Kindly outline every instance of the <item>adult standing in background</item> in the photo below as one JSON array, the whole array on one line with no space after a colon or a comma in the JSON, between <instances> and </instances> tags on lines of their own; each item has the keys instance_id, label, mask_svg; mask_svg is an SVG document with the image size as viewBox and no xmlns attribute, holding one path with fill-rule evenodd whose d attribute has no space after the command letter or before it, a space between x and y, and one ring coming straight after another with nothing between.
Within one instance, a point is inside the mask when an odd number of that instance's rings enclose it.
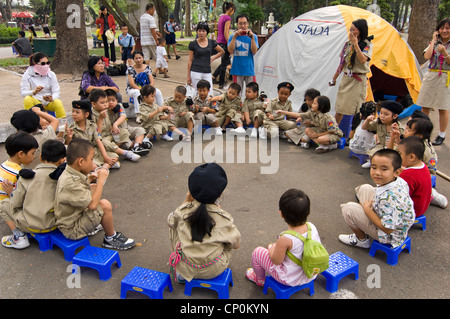
<instances>
[{"instance_id":1,"label":"adult standing in background","mask_svg":"<svg viewBox=\"0 0 450 319\"><path fill-rule=\"evenodd\" d=\"M225 52L221 59L221 63L214 73L213 77L217 77L219 74L219 89L223 89L225 82L225 76L227 67L230 63L230 53L227 48L229 37L229 33L231 22L231 17L235 11L235 7L234 3L230 2L224 2L222 8L223 12L220 16L218 22L218 30L217 43Z\"/></svg>"},{"instance_id":2,"label":"adult standing in background","mask_svg":"<svg viewBox=\"0 0 450 319\"><path fill-rule=\"evenodd\" d=\"M241 87L241 92L245 93L244 82L247 84L256 81L254 66L254 55L256 54L259 47L257 37L248 27L248 17L244 14L239 14L236 19L238 30L234 33L232 37L229 37L228 46L228 50L230 54L233 54L233 59L230 73L233 77L233 82L238 83Z\"/></svg>"},{"instance_id":3,"label":"adult standing in background","mask_svg":"<svg viewBox=\"0 0 450 319\"><path fill-rule=\"evenodd\" d=\"M171 59L170 52L170 47L172 47L177 60L181 58L180 57L177 53L176 46L176 39L174 21L174 15L170 13L169 19L170 20L166 22L164 26L165 37L166 43L166 49L168 58Z\"/></svg>"},{"instance_id":4,"label":"adult standing in background","mask_svg":"<svg viewBox=\"0 0 450 319\"><path fill-rule=\"evenodd\" d=\"M352 22L348 36L348 40L345 44L340 57L340 64L329 85L334 86L341 72L345 72L339 87L335 108L335 118L338 124L341 122L343 115L355 115L358 111L362 103L366 101L367 87L367 75L370 71L370 67L369 63L372 53L372 45L371 41L374 36L368 37L368 25L365 19L359 19Z\"/></svg>"},{"instance_id":5,"label":"adult standing in background","mask_svg":"<svg viewBox=\"0 0 450 319\"><path fill-rule=\"evenodd\" d=\"M146 5L145 13L140 17L140 40L144 57L145 62L148 66L151 58L156 62L156 54L157 38L161 36L157 31L157 27L156 22L153 16L155 12L155 8L153 4L150 3Z\"/></svg>"},{"instance_id":6,"label":"adult standing in background","mask_svg":"<svg viewBox=\"0 0 450 319\"><path fill-rule=\"evenodd\" d=\"M445 139L445 135L448 123L448 111L450 107L450 18L446 18L438 23L432 39L429 45L424 52L425 59L429 60L429 69L423 80L419 95L416 104L422 107L422 111L428 116L432 107L439 110L439 131L438 135L432 144L435 145L441 145Z\"/></svg>"},{"instance_id":7,"label":"adult standing in background","mask_svg":"<svg viewBox=\"0 0 450 319\"><path fill-rule=\"evenodd\" d=\"M116 60L115 45L114 40L109 45L108 40L106 33L109 29L115 36L115 31L116 25L114 17L108 13L106 6L102 5L100 8L99 16L96 20L96 25L100 25L100 33L102 36L104 47L104 54L105 58L110 59L110 61L115 62ZM110 55L109 50L112 50Z\"/></svg>"}]
</instances>

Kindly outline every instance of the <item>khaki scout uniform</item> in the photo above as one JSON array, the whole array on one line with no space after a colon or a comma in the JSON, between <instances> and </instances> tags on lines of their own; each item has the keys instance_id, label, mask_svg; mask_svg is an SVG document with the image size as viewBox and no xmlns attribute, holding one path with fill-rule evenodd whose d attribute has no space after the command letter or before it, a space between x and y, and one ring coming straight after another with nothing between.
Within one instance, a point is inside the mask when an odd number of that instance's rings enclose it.
<instances>
[{"instance_id":1,"label":"khaki scout uniform","mask_svg":"<svg viewBox=\"0 0 450 319\"><path fill-rule=\"evenodd\" d=\"M378 119L370 122L367 130L376 134L377 134L377 136L378 142L376 146L370 150L367 151L367 153L371 158L375 152L381 149L382 149L386 148L389 143L390 137L390 130L388 133L387 128L387 126L381 123L379 123ZM400 134L403 134L405 128L403 124L399 122L397 122ZM396 148L397 146L393 147Z\"/></svg>"},{"instance_id":2,"label":"khaki scout uniform","mask_svg":"<svg viewBox=\"0 0 450 319\"><path fill-rule=\"evenodd\" d=\"M45 233L56 229L56 219L54 213L54 203L57 181L50 178L49 174L53 173L57 167L52 164L45 164L41 163L34 169L35 173L34 177L30 179L19 178L17 185L10 200L6 200L2 201L2 212L7 214L10 220L14 221L17 228L26 233Z\"/></svg>"},{"instance_id":3,"label":"khaki scout uniform","mask_svg":"<svg viewBox=\"0 0 450 319\"><path fill-rule=\"evenodd\" d=\"M254 123L254 119L257 118L260 125L262 124L264 120L265 114L264 102L262 101L258 98L253 100L249 99L246 98L243 103L242 112L243 113L247 112L249 113L249 117L252 123Z\"/></svg>"},{"instance_id":4,"label":"khaki scout uniform","mask_svg":"<svg viewBox=\"0 0 450 319\"><path fill-rule=\"evenodd\" d=\"M430 142L428 141L423 141L425 146L425 149L423 157L423 161L427 166L429 170L431 175L436 175L437 165L438 159L437 154L434 148Z\"/></svg>"},{"instance_id":5,"label":"khaki scout uniform","mask_svg":"<svg viewBox=\"0 0 450 319\"><path fill-rule=\"evenodd\" d=\"M265 110L265 113L273 114L275 120L270 120L265 114L264 122L264 126L267 130L269 135L272 128L278 128L281 130L286 131L292 129L296 127L296 122L285 119L285 115L280 113L274 113L278 110L282 110L292 112L292 102L288 99L284 104L279 101L279 98L273 98Z\"/></svg>"},{"instance_id":6,"label":"khaki scout uniform","mask_svg":"<svg viewBox=\"0 0 450 319\"><path fill-rule=\"evenodd\" d=\"M201 121L202 125L205 125L212 126L217 120L215 113L205 113L200 110L204 107L207 107L213 109L214 109L217 113L218 109L215 102L208 101L207 97L203 102L197 95L193 100L193 106L199 106L199 110L196 114L194 110L194 119L198 121Z\"/></svg>"},{"instance_id":7,"label":"khaki scout uniform","mask_svg":"<svg viewBox=\"0 0 450 319\"><path fill-rule=\"evenodd\" d=\"M82 130L79 125L75 122L70 125L70 128L73 129L73 138L81 138L89 141L93 144L95 151L94 160L93 160L95 164L100 166L105 163L104 159L97 145L97 140L101 140L101 136L97 129L97 125L91 120L86 120L86 125L85 130ZM106 150L107 155L111 158L118 158L118 154L110 151Z\"/></svg>"},{"instance_id":8,"label":"khaki scout uniform","mask_svg":"<svg viewBox=\"0 0 450 319\"><path fill-rule=\"evenodd\" d=\"M51 125L49 125L44 129L39 129L32 133L31 134L36 140L38 143L39 147L36 151L35 153L35 157L32 163L28 165L23 165L24 168L30 168L34 167L40 163L40 161L39 157L41 153L41 149L44 142L51 139L57 139L57 137L56 133L54 129Z\"/></svg>"},{"instance_id":9,"label":"khaki scout uniform","mask_svg":"<svg viewBox=\"0 0 450 319\"><path fill-rule=\"evenodd\" d=\"M129 142L130 140L134 140L136 137L141 136L146 134L145 129L139 126L135 127L127 124L127 119L119 127L120 131L119 136L119 141L117 144L121 145L121 144ZM116 113L109 109L107 113L112 126L121 116L126 116L125 110L120 103L120 111Z\"/></svg>"},{"instance_id":10,"label":"khaki scout uniform","mask_svg":"<svg viewBox=\"0 0 450 319\"><path fill-rule=\"evenodd\" d=\"M215 114L218 121L219 126L222 126L227 116L231 119L231 122L235 122L242 123L241 117L241 113L239 113L241 110L241 99L238 95L234 100L229 100L226 93L223 93L220 100L219 111Z\"/></svg>"},{"instance_id":11,"label":"khaki scout uniform","mask_svg":"<svg viewBox=\"0 0 450 319\"><path fill-rule=\"evenodd\" d=\"M156 111L160 107L154 102L152 106L144 102L140 104L140 108L141 120L142 121L141 125L145 130L149 134L153 136L160 135L165 135L168 131L170 126L175 126L168 120L160 120L160 117L166 115L164 112L158 112L154 117L150 118L149 117L150 114Z\"/></svg>"},{"instance_id":12,"label":"khaki scout uniform","mask_svg":"<svg viewBox=\"0 0 450 319\"><path fill-rule=\"evenodd\" d=\"M342 129L341 131L335 119L331 114L327 113L317 113L310 110L305 113L300 114L303 121L307 120L311 121L312 126L310 128L316 133L332 132L332 134L329 134L330 144L334 144L338 142L343 135ZM286 131L285 135L289 137L295 144L299 144L301 139L309 140L309 138L305 132L306 126L297 126L296 128Z\"/></svg>"},{"instance_id":13,"label":"khaki scout uniform","mask_svg":"<svg viewBox=\"0 0 450 319\"><path fill-rule=\"evenodd\" d=\"M176 271L189 282L194 278L210 279L215 277L222 273L228 267L231 256L231 250L240 244L241 236L239 231L233 223L233 219L231 215L214 204L206 204L207 211L214 221L215 225L212 229L211 236L207 235L203 238L203 242L192 241L191 230L186 217L197 210L200 205L198 201L194 200L193 202L187 202L183 204L168 216L169 234L173 251L179 244L185 259L178 262L176 266ZM209 264L207 267L197 267L197 266Z\"/></svg>"},{"instance_id":14,"label":"khaki scout uniform","mask_svg":"<svg viewBox=\"0 0 450 319\"><path fill-rule=\"evenodd\" d=\"M190 111L186 105L185 99L182 103L177 103L172 96L163 103L163 106L168 106L172 107L174 111L175 117L174 119L169 119L172 124L172 125L178 128L179 127L187 128L188 122L190 121L194 122L194 116L193 112ZM179 116L178 114L183 112L187 112L183 116Z\"/></svg>"},{"instance_id":15,"label":"khaki scout uniform","mask_svg":"<svg viewBox=\"0 0 450 319\"><path fill-rule=\"evenodd\" d=\"M347 41L341 54L341 65L344 75L341 80L338 91L335 107L335 112L346 115L355 115L358 111L362 103L364 103L366 99L367 87L367 75L370 71L370 61L372 53L373 44L366 40L366 45L362 52L368 59L363 65L356 56L354 65L351 65L351 56L354 51L351 43Z\"/></svg>"},{"instance_id":16,"label":"khaki scout uniform","mask_svg":"<svg viewBox=\"0 0 450 319\"><path fill-rule=\"evenodd\" d=\"M68 165L61 175L57 183L54 209L56 220L56 225L66 238L77 240L82 238L93 232L95 227L101 223L103 212L99 204L95 211L89 210L88 207L92 200L89 178L80 172Z\"/></svg>"}]
</instances>

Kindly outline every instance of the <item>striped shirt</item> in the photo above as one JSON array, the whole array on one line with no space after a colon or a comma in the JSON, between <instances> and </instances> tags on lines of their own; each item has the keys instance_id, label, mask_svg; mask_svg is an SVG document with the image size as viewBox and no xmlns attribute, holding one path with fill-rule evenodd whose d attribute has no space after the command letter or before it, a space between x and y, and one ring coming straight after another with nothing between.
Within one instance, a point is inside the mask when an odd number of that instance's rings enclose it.
<instances>
[{"instance_id":1,"label":"striped shirt","mask_svg":"<svg viewBox=\"0 0 450 319\"><path fill-rule=\"evenodd\" d=\"M14 184L14 188L16 186L17 176L20 170L21 170L21 166L19 164L11 162L12 161L6 161L0 165L0 200L4 200L5 198L9 198L9 196L4 190L1 183L6 179L7 180Z\"/></svg>"},{"instance_id":2,"label":"striped shirt","mask_svg":"<svg viewBox=\"0 0 450 319\"><path fill-rule=\"evenodd\" d=\"M155 20L153 16L147 13L145 13L141 16L140 21L140 37L141 45L156 45L156 42L151 32L151 29L156 29L157 27Z\"/></svg>"}]
</instances>

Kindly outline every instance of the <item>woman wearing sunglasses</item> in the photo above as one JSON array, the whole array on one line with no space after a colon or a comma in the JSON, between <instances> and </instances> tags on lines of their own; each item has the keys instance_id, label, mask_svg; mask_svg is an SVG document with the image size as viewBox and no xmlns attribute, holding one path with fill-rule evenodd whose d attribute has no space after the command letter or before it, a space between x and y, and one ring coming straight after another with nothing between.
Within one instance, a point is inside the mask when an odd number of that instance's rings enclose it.
<instances>
[{"instance_id":1,"label":"woman wearing sunglasses","mask_svg":"<svg viewBox=\"0 0 450 319\"><path fill-rule=\"evenodd\" d=\"M30 109L36 105L41 104L46 111L54 112L57 118L64 118L66 116L63 104L60 98L60 87L56 76L54 72L50 70L50 63L46 54L41 52L36 52L30 58L30 65L22 77L21 88L21 95L24 99L24 109Z\"/></svg>"}]
</instances>

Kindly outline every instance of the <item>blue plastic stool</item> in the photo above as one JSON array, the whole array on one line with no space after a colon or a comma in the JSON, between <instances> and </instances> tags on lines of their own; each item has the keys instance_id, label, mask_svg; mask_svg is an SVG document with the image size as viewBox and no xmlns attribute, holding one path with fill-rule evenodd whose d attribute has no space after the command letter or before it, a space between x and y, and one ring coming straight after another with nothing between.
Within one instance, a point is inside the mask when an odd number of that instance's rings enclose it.
<instances>
[{"instance_id":1,"label":"blue plastic stool","mask_svg":"<svg viewBox=\"0 0 450 319\"><path fill-rule=\"evenodd\" d=\"M34 239L38 242L40 251L44 252L52 249L51 245L50 232L46 233L29 233L27 234L28 238L32 238Z\"/></svg>"},{"instance_id":2,"label":"blue plastic stool","mask_svg":"<svg viewBox=\"0 0 450 319\"><path fill-rule=\"evenodd\" d=\"M436 186L436 175L431 175L432 188L435 188Z\"/></svg>"},{"instance_id":3,"label":"blue plastic stool","mask_svg":"<svg viewBox=\"0 0 450 319\"><path fill-rule=\"evenodd\" d=\"M407 117L412 115L412 113L416 110L421 110L422 108L422 107L415 104L412 104L412 105L406 108L398 115L398 119L400 120Z\"/></svg>"},{"instance_id":4,"label":"blue plastic stool","mask_svg":"<svg viewBox=\"0 0 450 319\"><path fill-rule=\"evenodd\" d=\"M384 99L387 100L389 100L396 101L396 100L398 96L394 95L384 95Z\"/></svg>"},{"instance_id":5,"label":"blue plastic stool","mask_svg":"<svg viewBox=\"0 0 450 319\"><path fill-rule=\"evenodd\" d=\"M338 143L339 149L344 149L346 145L346 138L344 137L342 137L339 141Z\"/></svg>"},{"instance_id":6,"label":"blue plastic stool","mask_svg":"<svg viewBox=\"0 0 450 319\"><path fill-rule=\"evenodd\" d=\"M352 151L350 151L349 158L356 157L359 159L359 162L361 165L365 163L369 160L370 157L368 155L364 154L357 154Z\"/></svg>"},{"instance_id":7,"label":"blue plastic stool","mask_svg":"<svg viewBox=\"0 0 450 319\"><path fill-rule=\"evenodd\" d=\"M401 245L394 248L389 244L382 244L375 240L373 240L370 250L369 255L373 257L374 257L377 250L381 250L385 252L387 255L387 263L390 265L394 266L397 264L399 255L404 249L408 249L408 253L411 253L411 241L410 237L407 237L406 239Z\"/></svg>"},{"instance_id":8,"label":"blue plastic stool","mask_svg":"<svg viewBox=\"0 0 450 319\"><path fill-rule=\"evenodd\" d=\"M163 291L168 286L171 293L173 289L171 281L169 274L147 269L140 267L134 267L121 282L121 292L120 299L126 299L127 291L133 290L144 294L148 296L153 299L163 299Z\"/></svg>"},{"instance_id":9,"label":"blue plastic stool","mask_svg":"<svg viewBox=\"0 0 450 319\"><path fill-rule=\"evenodd\" d=\"M343 115L343 116L340 123L339 122L339 127L342 131L344 133L344 137L347 138L348 138L352 128L353 115Z\"/></svg>"},{"instance_id":10,"label":"blue plastic stool","mask_svg":"<svg viewBox=\"0 0 450 319\"><path fill-rule=\"evenodd\" d=\"M121 261L118 252L112 250L96 247L91 246L87 246L73 257L72 263L77 265L81 267L86 267L94 269L99 272L100 280L105 281L109 280L112 276L111 271L111 267L114 262L116 262L119 269L121 266Z\"/></svg>"},{"instance_id":11,"label":"blue plastic stool","mask_svg":"<svg viewBox=\"0 0 450 319\"><path fill-rule=\"evenodd\" d=\"M338 289L338 285L340 280L350 274L354 274L354 278L356 281L359 277L359 264L354 260L339 251L329 256L329 268L320 274L326 278L326 290L331 293L335 293Z\"/></svg>"},{"instance_id":12,"label":"blue plastic stool","mask_svg":"<svg viewBox=\"0 0 450 319\"><path fill-rule=\"evenodd\" d=\"M214 290L218 293L218 299L229 299L229 285L233 286L232 272L231 269L226 269L223 273L216 277L211 279L192 279L190 282L186 281L184 294L191 297L192 288L197 287L202 288L206 288Z\"/></svg>"},{"instance_id":13,"label":"blue plastic stool","mask_svg":"<svg viewBox=\"0 0 450 319\"><path fill-rule=\"evenodd\" d=\"M265 281L263 291L264 294L267 294L269 287L274 291L276 295L276 299L289 299L291 295L297 292L306 288L309 288L309 292L310 296L315 293L314 286L314 279L310 282L303 285L297 286L291 286L285 285L277 281L269 275L267 275Z\"/></svg>"},{"instance_id":14,"label":"blue plastic stool","mask_svg":"<svg viewBox=\"0 0 450 319\"><path fill-rule=\"evenodd\" d=\"M426 230L426 216L424 215L420 215L422 216L417 217L414 222L414 224L421 224L423 232L424 231Z\"/></svg>"},{"instance_id":15,"label":"blue plastic stool","mask_svg":"<svg viewBox=\"0 0 450 319\"><path fill-rule=\"evenodd\" d=\"M64 253L64 257L66 261L72 261L75 255L75 251L80 247L86 247L91 245L87 236L79 240L72 240L65 237L59 230L55 230L55 231L51 233L50 237L51 245L52 250L54 245L55 245L62 249Z\"/></svg>"}]
</instances>

